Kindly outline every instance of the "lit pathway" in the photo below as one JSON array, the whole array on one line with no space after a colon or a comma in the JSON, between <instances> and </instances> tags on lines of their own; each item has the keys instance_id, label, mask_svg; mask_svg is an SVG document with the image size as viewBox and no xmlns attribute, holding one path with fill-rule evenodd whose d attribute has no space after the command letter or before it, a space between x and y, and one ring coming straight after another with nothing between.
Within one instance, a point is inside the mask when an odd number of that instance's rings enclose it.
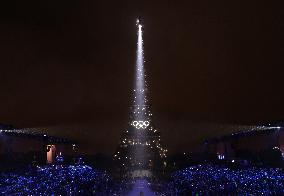
<instances>
[{"instance_id":1,"label":"lit pathway","mask_svg":"<svg viewBox=\"0 0 284 196\"><path fill-rule=\"evenodd\" d=\"M133 188L129 194L127 195L130 196L155 196L153 192L151 190L148 184L147 180L143 179L139 179L141 180L136 180L135 184L134 184Z\"/></svg>"}]
</instances>

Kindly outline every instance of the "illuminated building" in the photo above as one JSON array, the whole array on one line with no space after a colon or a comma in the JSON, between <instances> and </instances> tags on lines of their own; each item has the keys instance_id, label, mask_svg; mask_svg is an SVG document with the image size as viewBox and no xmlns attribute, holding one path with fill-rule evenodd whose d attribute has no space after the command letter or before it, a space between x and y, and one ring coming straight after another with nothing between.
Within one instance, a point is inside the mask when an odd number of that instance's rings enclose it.
<instances>
[{"instance_id":1,"label":"illuminated building","mask_svg":"<svg viewBox=\"0 0 284 196\"><path fill-rule=\"evenodd\" d=\"M114 155L115 160L122 169L130 171L133 177L150 176L150 172L154 170L158 170L167 164L165 161L167 151L161 144L161 139L160 134L153 125L151 109L147 97L148 90L145 76L143 46L143 30L141 22L137 20L138 37L136 63L136 75L135 86L133 91L134 97L128 127L122 134L122 137L118 147Z\"/></svg>"},{"instance_id":2,"label":"illuminated building","mask_svg":"<svg viewBox=\"0 0 284 196\"><path fill-rule=\"evenodd\" d=\"M50 164L54 162L55 155L56 151L56 149L55 145L47 145L47 156L46 161L47 159L47 164Z\"/></svg>"},{"instance_id":3,"label":"illuminated building","mask_svg":"<svg viewBox=\"0 0 284 196\"><path fill-rule=\"evenodd\" d=\"M77 142L64 138L56 137L44 134L42 130L32 129L16 129L11 126L5 126L0 124L0 157L4 157L5 162L13 164L22 162L23 163L29 163L34 161L40 164L49 163L54 163L55 161L56 151L61 152L65 155L73 156L77 153L78 149L76 145ZM1 167L1 161L0 163L0 169Z\"/></svg>"},{"instance_id":4,"label":"illuminated building","mask_svg":"<svg viewBox=\"0 0 284 196\"><path fill-rule=\"evenodd\" d=\"M220 136L208 139L204 142L206 154L216 155L219 160L227 159L228 160L242 159L255 160L259 160L264 157L264 153L269 152L278 151L284 158L284 130L282 126L245 126L240 130L237 129L237 131L230 134Z\"/></svg>"}]
</instances>

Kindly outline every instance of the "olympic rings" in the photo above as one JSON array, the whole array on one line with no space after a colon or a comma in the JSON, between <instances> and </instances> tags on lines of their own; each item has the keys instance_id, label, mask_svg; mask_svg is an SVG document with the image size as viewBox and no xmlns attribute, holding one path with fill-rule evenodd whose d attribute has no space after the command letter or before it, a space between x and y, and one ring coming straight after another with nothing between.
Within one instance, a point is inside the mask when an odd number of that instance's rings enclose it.
<instances>
[{"instance_id":1,"label":"olympic rings","mask_svg":"<svg viewBox=\"0 0 284 196\"><path fill-rule=\"evenodd\" d=\"M148 121L133 121L132 124L135 128L139 129L143 128L141 129L144 129L149 126L150 122Z\"/></svg>"}]
</instances>

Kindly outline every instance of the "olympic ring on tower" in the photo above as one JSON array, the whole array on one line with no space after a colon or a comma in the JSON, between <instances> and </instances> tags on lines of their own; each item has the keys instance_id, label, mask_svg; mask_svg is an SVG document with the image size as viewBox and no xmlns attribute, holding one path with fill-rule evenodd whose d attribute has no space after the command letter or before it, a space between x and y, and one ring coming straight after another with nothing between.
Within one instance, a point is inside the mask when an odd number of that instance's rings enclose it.
<instances>
[{"instance_id":1,"label":"olympic ring on tower","mask_svg":"<svg viewBox=\"0 0 284 196\"><path fill-rule=\"evenodd\" d=\"M141 129L144 129L149 126L150 122L148 121L133 121L132 124L135 128L139 129L143 128Z\"/></svg>"}]
</instances>

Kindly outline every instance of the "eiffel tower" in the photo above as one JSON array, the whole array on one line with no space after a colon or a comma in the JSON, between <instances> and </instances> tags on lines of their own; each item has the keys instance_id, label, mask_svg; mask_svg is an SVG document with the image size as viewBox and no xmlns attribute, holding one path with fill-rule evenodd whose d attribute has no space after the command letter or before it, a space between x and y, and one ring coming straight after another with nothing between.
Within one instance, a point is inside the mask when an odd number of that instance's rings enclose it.
<instances>
[{"instance_id":1,"label":"eiffel tower","mask_svg":"<svg viewBox=\"0 0 284 196\"><path fill-rule=\"evenodd\" d=\"M136 71L136 77L135 86L133 91L134 97L129 120L128 127L122 134L120 142L114 155L114 159L123 171L127 171L132 172L132 175L139 177L147 175L150 173L145 172L133 174L136 171L147 171L151 173L154 170L158 170L165 166L166 164L165 160L167 151L161 144L161 137L159 132L158 132L153 124L151 109L147 97L148 90L145 78L143 44L143 27L139 19L136 21L138 41L137 42Z\"/></svg>"}]
</instances>

